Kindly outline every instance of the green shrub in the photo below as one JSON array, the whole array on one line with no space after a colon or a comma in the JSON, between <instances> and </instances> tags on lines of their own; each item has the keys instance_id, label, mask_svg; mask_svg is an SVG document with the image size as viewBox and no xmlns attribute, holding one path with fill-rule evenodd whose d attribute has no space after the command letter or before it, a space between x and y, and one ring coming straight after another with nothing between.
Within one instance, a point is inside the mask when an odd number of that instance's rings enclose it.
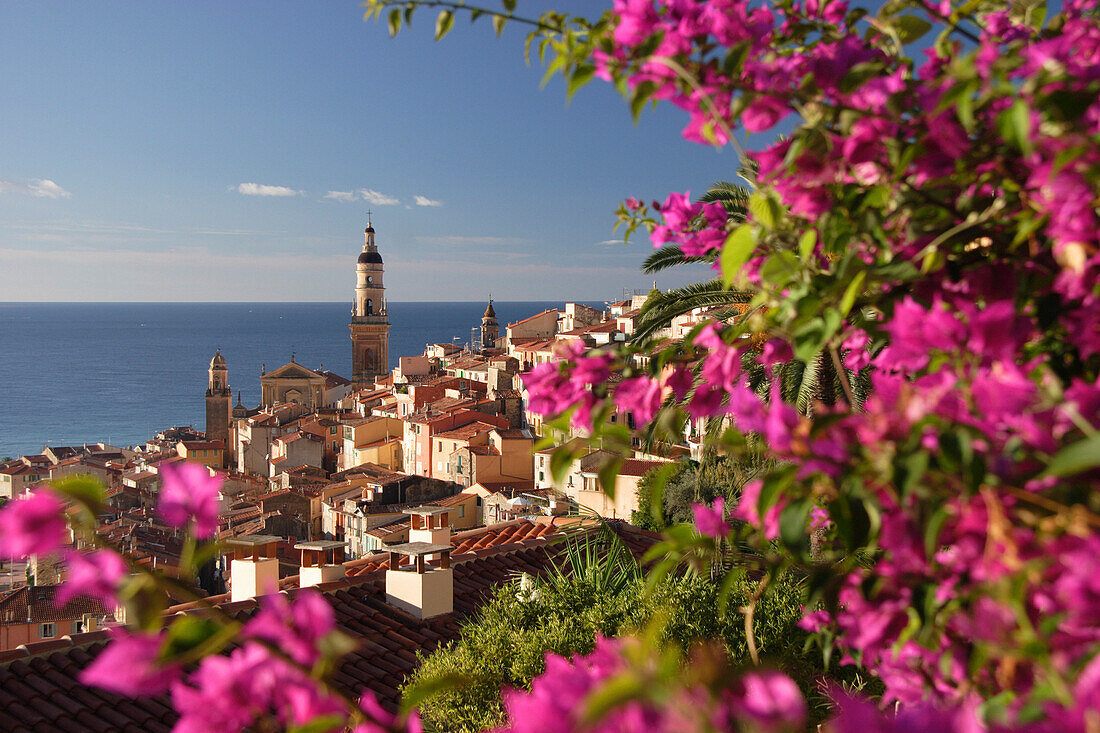
<instances>
[{"instance_id":1,"label":"green shrub","mask_svg":"<svg viewBox=\"0 0 1100 733\"><path fill-rule=\"evenodd\" d=\"M597 634L616 637L642 628L658 613L664 614L663 640L685 646L702 639L723 639L734 663L749 663L742 616L737 609L748 601L754 585L747 582L733 589L726 617L718 613L718 590L709 579L693 576L666 579L647 596L643 579L633 580L619 592L597 590L587 578L561 578L552 583L537 583L534 592L525 592L518 581L504 585L484 608L478 619L465 625L459 639L426 656L406 686L406 690L434 679L461 678L462 683L427 696L420 706L426 728L439 731L478 731L504 723L501 688L527 687L532 679L543 671L546 652L567 656L590 653ZM813 685L815 665L803 652L806 635L796 625L801 616L799 587L789 576L773 581L775 592L765 595L756 611L754 633L760 656L794 673L807 689Z\"/></svg>"}]
</instances>

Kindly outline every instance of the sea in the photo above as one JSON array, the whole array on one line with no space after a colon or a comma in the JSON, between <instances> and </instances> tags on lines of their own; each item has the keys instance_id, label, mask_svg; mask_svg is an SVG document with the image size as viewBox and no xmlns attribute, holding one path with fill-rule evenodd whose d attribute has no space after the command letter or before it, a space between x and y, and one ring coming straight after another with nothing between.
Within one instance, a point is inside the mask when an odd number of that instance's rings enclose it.
<instances>
[{"instance_id":1,"label":"sea","mask_svg":"<svg viewBox=\"0 0 1100 733\"><path fill-rule=\"evenodd\" d=\"M189 425L204 429L208 363L219 347L228 364L230 388L251 408L259 404L261 368L271 370L291 361L350 377L351 359L348 303L0 303L0 459L38 453L47 445L75 445L98 442L119 446L139 445L165 427ZM467 344L485 311L485 302L389 302L391 368L400 356L422 354L426 344L437 343ZM507 324L563 303L548 302L493 302L503 333Z\"/></svg>"}]
</instances>

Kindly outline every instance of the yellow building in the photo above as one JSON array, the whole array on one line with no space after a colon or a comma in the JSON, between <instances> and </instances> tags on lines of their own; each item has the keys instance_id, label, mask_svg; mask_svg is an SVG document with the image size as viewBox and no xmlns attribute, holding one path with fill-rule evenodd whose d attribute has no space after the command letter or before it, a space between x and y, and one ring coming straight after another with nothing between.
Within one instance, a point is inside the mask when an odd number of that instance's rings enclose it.
<instances>
[{"instance_id":1,"label":"yellow building","mask_svg":"<svg viewBox=\"0 0 1100 733\"><path fill-rule=\"evenodd\" d=\"M368 463L376 464L394 471L401 471L403 463L402 452L402 440L404 433L404 422L397 418L386 416L372 416L343 422L343 445L340 461L340 470L345 470Z\"/></svg>"},{"instance_id":2,"label":"yellow building","mask_svg":"<svg viewBox=\"0 0 1100 733\"><path fill-rule=\"evenodd\" d=\"M177 453L182 459L202 464L215 469L221 469L224 465L224 445L221 440L212 440L210 441L180 441L176 447Z\"/></svg>"}]
</instances>

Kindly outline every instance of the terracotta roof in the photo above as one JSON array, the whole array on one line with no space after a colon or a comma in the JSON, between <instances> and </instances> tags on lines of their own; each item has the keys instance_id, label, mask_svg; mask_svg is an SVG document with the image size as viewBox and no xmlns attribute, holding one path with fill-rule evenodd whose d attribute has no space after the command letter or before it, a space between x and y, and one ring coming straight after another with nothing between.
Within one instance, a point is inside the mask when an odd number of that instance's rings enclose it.
<instances>
[{"instance_id":1,"label":"terracotta roof","mask_svg":"<svg viewBox=\"0 0 1100 733\"><path fill-rule=\"evenodd\" d=\"M444 507L455 506L464 502L470 499L476 499L478 495L462 492L442 499L434 500L430 503L434 506L442 506Z\"/></svg>"},{"instance_id":2,"label":"terracotta roof","mask_svg":"<svg viewBox=\"0 0 1100 733\"><path fill-rule=\"evenodd\" d=\"M557 308L552 308L541 312L513 323L509 323L508 327L510 328L523 323L530 321L539 317L547 314L551 312L557 313L559 312Z\"/></svg>"},{"instance_id":3,"label":"terracotta roof","mask_svg":"<svg viewBox=\"0 0 1100 733\"><path fill-rule=\"evenodd\" d=\"M529 491L534 489L535 483L533 479L516 479L507 481L481 481L476 484L493 493L508 490Z\"/></svg>"},{"instance_id":4,"label":"terracotta roof","mask_svg":"<svg viewBox=\"0 0 1100 733\"><path fill-rule=\"evenodd\" d=\"M622 464L619 471L620 475L639 477L644 475L655 468L665 464L668 461L662 461L646 459L625 459Z\"/></svg>"},{"instance_id":5,"label":"terracotta roof","mask_svg":"<svg viewBox=\"0 0 1100 733\"><path fill-rule=\"evenodd\" d=\"M185 448L189 450L198 450L207 449L224 450L224 443L220 440L212 440L210 441L180 441Z\"/></svg>"},{"instance_id":6,"label":"terracotta roof","mask_svg":"<svg viewBox=\"0 0 1100 733\"><path fill-rule=\"evenodd\" d=\"M477 435L497 429L496 426L478 421L475 421L457 428L443 432L436 433L433 437L439 439L462 440L468 440Z\"/></svg>"},{"instance_id":7,"label":"terracotta roof","mask_svg":"<svg viewBox=\"0 0 1100 733\"><path fill-rule=\"evenodd\" d=\"M98 616L111 615L100 601L85 597L74 598L63 607L59 608L55 606L54 599L60 585L48 585L44 586L26 586L0 596L0 623L37 623L63 621L81 618L85 613Z\"/></svg>"},{"instance_id":8,"label":"terracotta roof","mask_svg":"<svg viewBox=\"0 0 1100 733\"><path fill-rule=\"evenodd\" d=\"M520 573L544 574L561 548L546 537L559 529L553 525L520 521L456 535L454 539L471 540L478 536L487 543L472 552L452 554L454 573L454 613L420 621L385 602L384 576L372 569L349 575L346 579L318 586L334 609L338 626L358 642L358 647L343 659L333 678L334 684L350 696L358 696L364 688L374 691L385 708L396 710L400 686L417 665L417 651L429 652L458 636L461 623L474 615L498 587ZM127 699L93 688L83 688L75 678L105 647L108 633L99 631L38 643L0 654L0 729L14 733L49 730L133 731L168 731L176 719L167 697ZM616 529L635 556L641 556L656 540L654 535L621 525ZM224 597L213 597L224 610L244 621L258 608L255 600L226 604ZM192 609L193 603L169 608L169 614ZM293 598L297 589L282 591Z\"/></svg>"}]
</instances>

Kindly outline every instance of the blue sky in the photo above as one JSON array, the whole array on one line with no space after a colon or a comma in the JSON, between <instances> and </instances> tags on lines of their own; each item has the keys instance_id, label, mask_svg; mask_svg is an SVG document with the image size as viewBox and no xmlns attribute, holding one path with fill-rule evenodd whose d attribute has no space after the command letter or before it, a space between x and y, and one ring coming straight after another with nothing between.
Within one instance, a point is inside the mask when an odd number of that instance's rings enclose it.
<instances>
[{"instance_id":1,"label":"blue sky","mask_svg":"<svg viewBox=\"0 0 1100 733\"><path fill-rule=\"evenodd\" d=\"M391 300L482 300L489 292L501 300L606 299L653 283L638 267L651 247L643 236L627 246L612 243L613 211L625 196L662 199L672 189L701 193L712 181L735 176L736 155L682 141L683 114L670 107L647 113L635 127L625 104L611 86L596 80L567 103L560 79L540 90L541 67L523 64L523 30L513 27L498 41L485 19L472 26L460 18L446 40L433 42L434 15L422 10L409 30L390 40L384 23L366 22L356 2L63 3L38 0L0 5L0 301L342 301L350 298L367 209L372 209ZM663 288L708 276L704 267L657 278ZM520 1L519 14L535 15L548 4ZM576 2L555 7L598 13L599 4Z\"/></svg>"}]
</instances>

